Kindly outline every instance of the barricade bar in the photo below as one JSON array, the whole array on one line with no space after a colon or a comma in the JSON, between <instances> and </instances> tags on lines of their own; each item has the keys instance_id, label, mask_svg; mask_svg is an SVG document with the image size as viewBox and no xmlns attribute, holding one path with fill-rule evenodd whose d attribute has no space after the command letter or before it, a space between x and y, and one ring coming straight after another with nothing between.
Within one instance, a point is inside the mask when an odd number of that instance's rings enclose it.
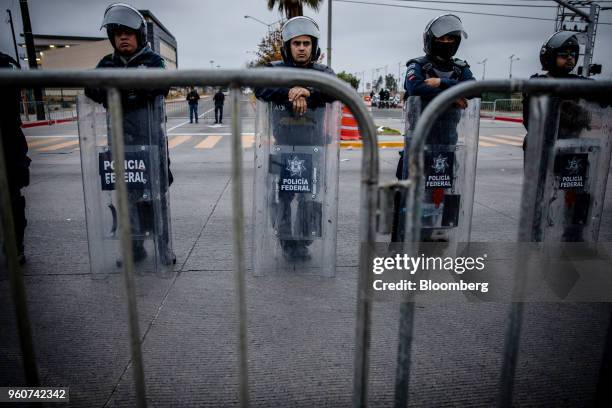
<instances>
[{"instance_id":1,"label":"barricade bar","mask_svg":"<svg viewBox=\"0 0 612 408\"><path fill-rule=\"evenodd\" d=\"M115 165L116 179L115 184L118 200L118 212L120 231L121 252L124 282L126 293L128 317L128 332L130 340L135 388L136 392L136 403L139 408L147 407L143 361L141 347L134 276L133 244L131 234L131 229L128 205L128 196L125 178L125 164L123 159L125 155L123 120L123 113L120 92L115 88L110 88L108 92L108 108L110 116L110 126L112 133L112 152Z\"/></svg>"},{"instance_id":2,"label":"barricade bar","mask_svg":"<svg viewBox=\"0 0 612 408\"><path fill-rule=\"evenodd\" d=\"M247 351L248 347L247 336L247 317L246 296L245 267L244 257L245 253L244 235L244 203L242 177L243 173L242 156L241 120L240 113L240 103L241 89L235 85L230 91L232 106L231 128L232 136L232 196L233 218L233 236L235 271L235 279L237 303L237 310L239 318L238 336L239 344L239 399L241 407L248 407L248 364Z\"/></svg>"}]
</instances>

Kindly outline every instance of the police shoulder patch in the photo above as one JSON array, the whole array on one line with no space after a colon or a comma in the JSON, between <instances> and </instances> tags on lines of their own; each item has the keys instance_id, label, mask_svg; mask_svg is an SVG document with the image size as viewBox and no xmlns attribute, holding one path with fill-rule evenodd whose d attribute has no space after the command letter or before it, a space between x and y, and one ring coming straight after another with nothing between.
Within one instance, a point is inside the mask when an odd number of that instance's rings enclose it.
<instances>
[{"instance_id":1,"label":"police shoulder patch","mask_svg":"<svg viewBox=\"0 0 612 408\"><path fill-rule=\"evenodd\" d=\"M464 60L460 60L462 59L455 58L453 61L455 65L461 68L468 68L471 66Z\"/></svg>"}]
</instances>

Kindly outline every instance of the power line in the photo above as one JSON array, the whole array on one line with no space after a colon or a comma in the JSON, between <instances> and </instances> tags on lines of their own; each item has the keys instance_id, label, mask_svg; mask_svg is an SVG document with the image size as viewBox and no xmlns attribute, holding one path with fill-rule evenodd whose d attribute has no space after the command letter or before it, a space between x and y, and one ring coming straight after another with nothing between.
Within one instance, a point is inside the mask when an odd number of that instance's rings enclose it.
<instances>
[{"instance_id":1,"label":"power line","mask_svg":"<svg viewBox=\"0 0 612 408\"><path fill-rule=\"evenodd\" d=\"M502 17L517 18L548 21L556 21L556 20L548 18L509 15L492 13L488 13L468 11L456 10L445 9L425 7L403 5L383 3L378 3L365 1L345 0L333 0L336 2L351 3L369 5L373 5L390 7L401 8L428 10L439 11L452 12L481 15Z\"/></svg>"},{"instance_id":2,"label":"power line","mask_svg":"<svg viewBox=\"0 0 612 408\"><path fill-rule=\"evenodd\" d=\"M475 2L464 2L450 1L428 0L394 0L392 1L406 2L429 3L451 4L464 5L494 6L501 7L520 7L543 8L557 8L557 6L551 5L522 4L493 3Z\"/></svg>"},{"instance_id":3,"label":"power line","mask_svg":"<svg viewBox=\"0 0 612 408\"><path fill-rule=\"evenodd\" d=\"M494 13L489 13L470 11L446 9L425 7L402 5L397 4L379 3L366 1L346 0L333 0L334 2L347 3L382 6L388 7L401 8L425 10L449 12L479 15L499 17L524 19L544 21L557 21L554 19L539 17L500 14ZM600 25L612 25L612 23L599 22Z\"/></svg>"}]
</instances>

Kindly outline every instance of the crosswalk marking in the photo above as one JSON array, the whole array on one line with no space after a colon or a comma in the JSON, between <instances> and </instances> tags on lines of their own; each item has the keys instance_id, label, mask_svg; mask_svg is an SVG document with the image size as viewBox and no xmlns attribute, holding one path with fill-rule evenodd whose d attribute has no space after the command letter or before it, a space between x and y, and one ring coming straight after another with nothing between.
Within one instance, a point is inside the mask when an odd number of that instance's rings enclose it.
<instances>
[{"instance_id":1,"label":"crosswalk marking","mask_svg":"<svg viewBox=\"0 0 612 408\"><path fill-rule=\"evenodd\" d=\"M41 138L41 140L33 140L29 139L27 143L30 148L38 146L47 144L63 139L63 137L59 136L55 137Z\"/></svg>"},{"instance_id":2,"label":"crosswalk marking","mask_svg":"<svg viewBox=\"0 0 612 408\"><path fill-rule=\"evenodd\" d=\"M202 142L198 143L195 147L197 149L210 149L214 147L222 138L222 136L207 136Z\"/></svg>"},{"instance_id":3,"label":"crosswalk marking","mask_svg":"<svg viewBox=\"0 0 612 408\"><path fill-rule=\"evenodd\" d=\"M489 137L501 138L510 140L517 141L522 143L524 136L503 135L501 135L503 134L496 134L492 135L489 135Z\"/></svg>"},{"instance_id":4,"label":"crosswalk marking","mask_svg":"<svg viewBox=\"0 0 612 408\"><path fill-rule=\"evenodd\" d=\"M255 139L254 135L243 135L242 138L243 148L249 148L253 147Z\"/></svg>"},{"instance_id":5,"label":"crosswalk marking","mask_svg":"<svg viewBox=\"0 0 612 408\"><path fill-rule=\"evenodd\" d=\"M522 142L515 142L498 138L491 137L485 136L480 136L480 139L486 142L491 142L499 144L511 145L514 146L522 146Z\"/></svg>"},{"instance_id":6,"label":"crosswalk marking","mask_svg":"<svg viewBox=\"0 0 612 408\"><path fill-rule=\"evenodd\" d=\"M62 142L64 143L55 144L37 149L38 152L43 152L59 150L59 149L66 148L71 146L78 145L79 141L77 140L70 140L72 141Z\"/></svg>"},{"instance_id":7,"label":"crosswalk marking","mask_svg":"<svg viewBox=\"0 0 612 408\"><path fill-rule=\"evenodd\" d=\"M191 139L192 139L192 136L180 135L176 136L174 136L169 140L168 144L168 148L170 149L174 148L179 145L186 142Z\"/></svg>"},{"instance_id":8,"label":"crosswalk marking","mask_svg":"<svg viewBox=\"0 0 612 408\"><path fill-rule=\"evenodd\" d=\"M175 149L182 145L186 148L205 149L211 149L219 146L219 143L224 137L231 141L231 134L227 133L182 133L174 134L168 136L168 149ZM69 150L77 152L79 141L74 136L56 135L51 136L31 136L27 137L29 148L34 152L48 152L63 149ZM494 134L492 135L481 135L479 139L479 147L486 148L504 146L512 146L521 147L524 136L516 135L510 135ZM244 149L254 148L255 136L253 133L242 133L241 137ZM106 146L106 137L102 136L97 141L97 146ZM394 142L398 146L389 146L385 145L385 147L403 147L403 140L400 139ZM358 141L357 143L353 143L350 147L362 148L362 141ZM344 148L349 147L345 140L340 146ZM191 143L187 143L193 140L199 142L195 146Z\"/></svg>"}]
</instances>

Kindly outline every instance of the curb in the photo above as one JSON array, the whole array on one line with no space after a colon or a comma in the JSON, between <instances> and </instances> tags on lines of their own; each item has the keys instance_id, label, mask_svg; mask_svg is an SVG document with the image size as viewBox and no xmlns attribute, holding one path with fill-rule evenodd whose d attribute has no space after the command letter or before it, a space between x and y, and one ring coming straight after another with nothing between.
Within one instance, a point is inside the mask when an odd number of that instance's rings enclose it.
<instances>
[{"instance_id":1,"label":"curb","mask_svg":"<svg viewBox=\"0 0 612 408\"><path fill-rule=\"evenodd\" d=\"M479 117L495 120L511 122L519 123L523 123L523 119L522 118L512 117L494 116L490 115L482 115Z\"/></svg>"},{"instance_id":2,"label":"curb","mask_svg":"<svg viewBox=\"0 0 612 408\"><path fill-rule=\"evenodd\" d=\"M64 123L74 121L77 119L75 118L70 118L68 119L46 120L40 121L36 121L32 122L22 123L21 128L27 128L39 126L47 126L60 123Z\"/></svg>"}]
</instances>

